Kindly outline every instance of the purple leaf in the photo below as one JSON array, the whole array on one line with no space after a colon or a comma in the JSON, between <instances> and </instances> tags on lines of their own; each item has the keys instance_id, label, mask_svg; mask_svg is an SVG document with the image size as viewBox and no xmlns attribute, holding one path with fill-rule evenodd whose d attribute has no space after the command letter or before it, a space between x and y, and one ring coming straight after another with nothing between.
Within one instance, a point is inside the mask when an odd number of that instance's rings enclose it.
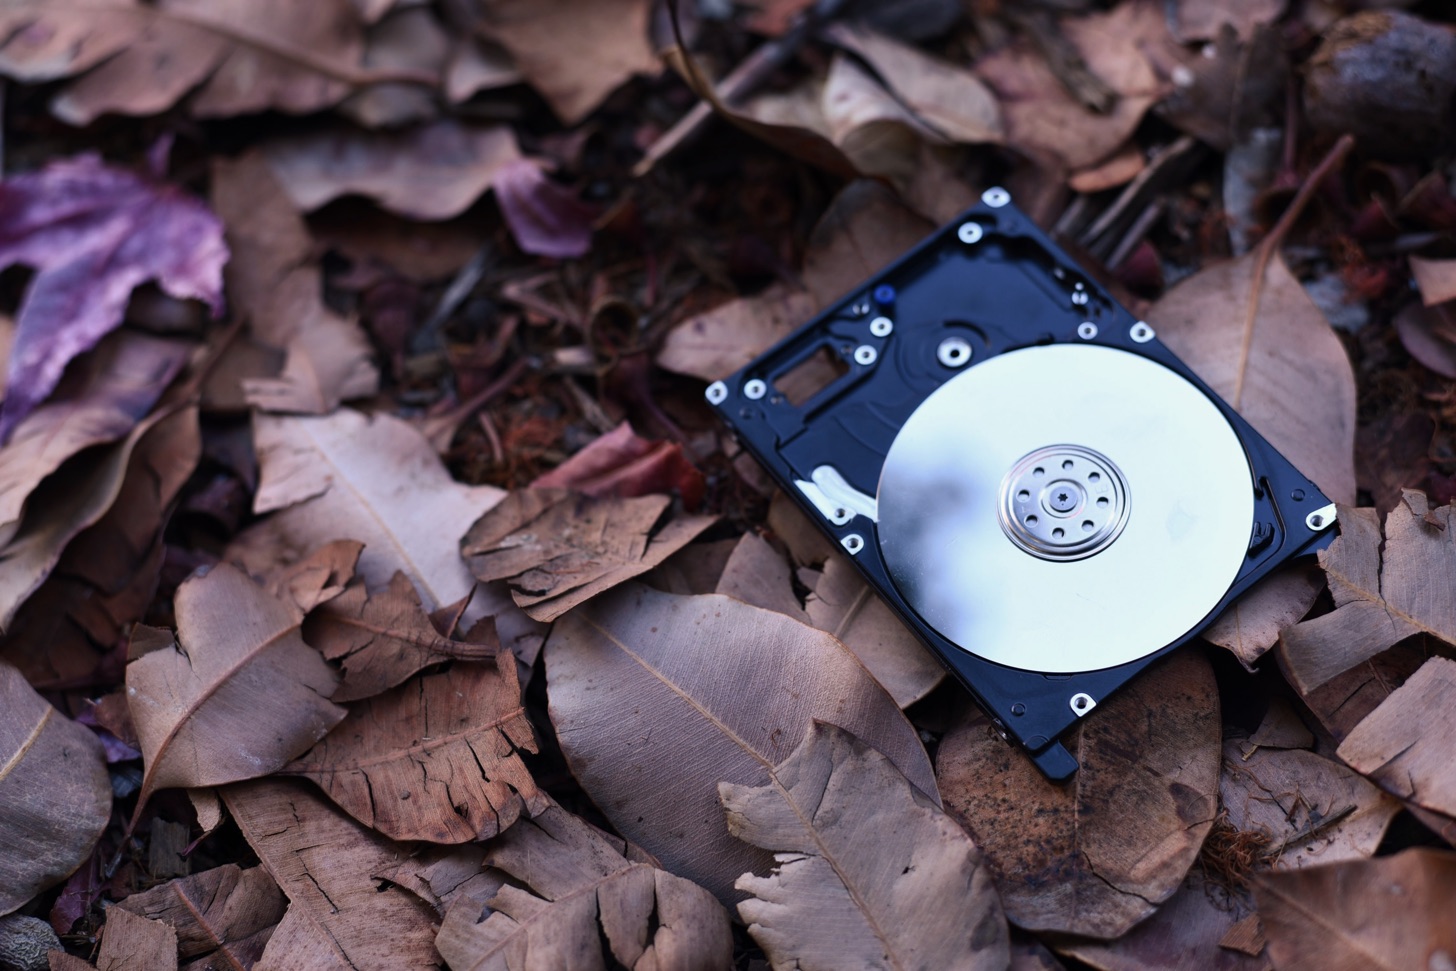
<instances>
[{"instance_id":1,"label":"purple leaf","mask_svg":"<svg viewBox=\"0 0 1456 971\"><path fill-rule=\"evenodd\" d=\"M556 258L579 258L589 250L594 220L598 214L596 208L581 201L574 192L548 179L537 161L519 159L501 168L495 176L494 185L499 207L514 238L522 250L532 254Z\"/></svg>"},{"instance_id":2,"label":"purple leaf","mask_svg":"<svg viewBox=\"0 0 1456 971\"><path fill-rule=\"evenodd\" d=\"M4 402L0 409L0 444L8 439L17 422L52 392L71 358L87 350L121 322L133 288L152 279L175 298L204 300L216 315L222 307L222 267L228 257L220 220L201 202L176 187L141 178L133 172L107 167L95 154L87 154L0 182L0 270L20 263L36 269L19 310Z\"/></svg>"}]
</instances>

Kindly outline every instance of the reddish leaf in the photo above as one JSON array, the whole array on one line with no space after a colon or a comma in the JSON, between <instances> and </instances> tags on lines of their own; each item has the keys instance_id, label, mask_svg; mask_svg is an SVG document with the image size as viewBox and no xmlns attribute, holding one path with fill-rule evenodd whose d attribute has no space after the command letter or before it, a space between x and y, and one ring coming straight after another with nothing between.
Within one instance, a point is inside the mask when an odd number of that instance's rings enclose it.
<instances>
[{"instance_id":1,"label":"reddish leaf","mask_svg":"<svg viewBox=\"0 0 1456 971\"><path fill-rule=\"evenodd\" d=\"M594 497L608 495L623 498L630 498L653 493L678 492L687 508L696 509L703 498L705 483L702 473L692 465L679 444L639 437L626 421L610 432L598 438L558 467L533 481L529 488L570 488Z\"/></svg>"},{"instance_id":2,"label":"reddish leaf","mask_svg":"<svg viewBox=\"0 0 1456 971\"><path fill-rule=\"evenodd\" d=\"M222 267L228 256L220 222L202 203L179 190L103 164L98 155L88 154L0 182L0 269L21 263L37 269L18 312L15 344L10 357L6 396L0 412L0 442L7 438L16 423L52 392L68 362L121 323L132 289L153 279L173 297L206 301L215 313L221 310Z\"/></svg>"},{"instance_id":3,"label":"reddish leaf","mask_svg":"<svg viewBox=\"0 0 1456 971\"><path fill-rule=\"evenodd\" d=\"M494 184L499 206L516 243L527 253L562 259L582 257L590 248L593 224L599 210L580 199L575 192L548 178L538 162L528 159L518 159L505 166L496 174Z\"/></svg>"}]
</instances>

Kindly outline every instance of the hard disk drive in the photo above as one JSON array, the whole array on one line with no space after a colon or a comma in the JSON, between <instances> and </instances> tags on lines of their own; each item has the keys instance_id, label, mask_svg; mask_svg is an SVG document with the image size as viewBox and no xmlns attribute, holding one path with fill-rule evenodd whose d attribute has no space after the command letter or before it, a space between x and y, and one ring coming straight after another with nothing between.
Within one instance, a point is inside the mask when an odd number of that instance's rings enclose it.
<instances>
[{"instance_id":1,"label":"hard disk drive","mask_svg":"<svg viewBox=\"0 0 1456 971\"><path fill-rule=\"evenodd\" d=\"M848 554L866 580L1051 779L1067 779L1078 765L1057 738L1155 659L1191 639L1238 596L1289 558L1324 548L1333 537L1334 505L1159 341L1152 328L1123 309L1017 209L1003 189L989 189L974 207L730 378L708 387L708 400L773 477Z\"/></svg>"}]
</instances>

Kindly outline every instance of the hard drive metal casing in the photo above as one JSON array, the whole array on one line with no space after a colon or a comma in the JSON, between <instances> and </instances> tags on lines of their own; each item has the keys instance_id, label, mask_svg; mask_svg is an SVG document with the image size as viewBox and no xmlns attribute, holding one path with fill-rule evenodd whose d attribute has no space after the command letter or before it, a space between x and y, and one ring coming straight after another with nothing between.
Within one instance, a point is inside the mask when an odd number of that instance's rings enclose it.
<instances>
[{"instance_id":1,"label":"hard drive metal casing","mask_svg":"<svg viewBox=\"0 0 1456 971\"><path fill-rule=\"evenodd\" d=\"M1015 739L1050 779L1066 779L1078 766L1058 738L1142 669L1193 638L1236 598L1289 559L1326 547L1334 535L1334 508L1327 497L1136 319L1081 270L996 188L973 207L735 374L708 387L708 401L775 481L851 559L862 576L974 697L1007 737ZM917 472L915 453L901 447L887 477L887 459L902 430L938 407L940 428L956 401L933 393L997 357L996 394L995 414L964 414L965 429L1016 431L1019 410L1055 416L1060 384L1097 380L1097 374L1078 375L1078 365L1132 364L1131 372L1161 379L1164 368L1213 407L1235 436L1247 468L1216 466L1221 482L1235 482L1228 508L1238 509L1239 554L1225 587L1191 591L1213 606L1189 621L1188 629L1119 663L1103 664L1106 653L1088 649L1089 668L1081 670L1078 638L1056 650L1069 662L1029 667L982 645L962 646L927 618L929 601L907 585L905 553L893 565L900 537L880 534L886 477L900 490ZM999 510L989 508L990 497L926 482L910 504L928 507L929 522L999 515L1003 534L977 543L992 558L1029 556L1082 564L1036 568L1086 571L1125 592L1128 616L1135 615L1143 569L1132 540L1118 539L1119 516L1149 530L1137 517L1150 503L1147 475L1122 477L1115 462L1086 444L1047 434L1022 462L983 471L1002 480ZM818 354L841 360L844 373L795 404L777 383ZM1085 476L1075 497L1054 490L1037 500L1031 474L1041 475L1044 455ZM1040 591L1012 587L991 592L1029 610L1060 608L1038 600ZM1094 490L1102 512L1076 513L1065 539L1051 539L1050 524L1061 538L1061 501L1094 510ZM1163 431L1164 441L1138 441L1134 450L1148 456L1189 447ZM944 444L948 456L979 473L976 456L955 452L964 436L951 432ZM1031 528L1020 524L1032 508L1052 515ZM1148 563L1166 589L1167 560ZM1161 470L1159 492L1178 479L1173 468ZM1088 643L1118 636L1111 629L1090 632ZM1157 516L1177 507L1178 497L1164 497ZM905 521L906 493L890 494ZM1137 358L1078 351L1077 347L1111 350ZM1127 421L1113 408L1126 449ZM958 563L974 562L975 551L960 550ZM1068 416L1070 425L1087 428L1086 416ZM976 390L979 379L972 375L958 383ZM1188 489L1209 488L1202 476ZM923 566L934 572L939 553Z\"/></svg>"}]
</instances>

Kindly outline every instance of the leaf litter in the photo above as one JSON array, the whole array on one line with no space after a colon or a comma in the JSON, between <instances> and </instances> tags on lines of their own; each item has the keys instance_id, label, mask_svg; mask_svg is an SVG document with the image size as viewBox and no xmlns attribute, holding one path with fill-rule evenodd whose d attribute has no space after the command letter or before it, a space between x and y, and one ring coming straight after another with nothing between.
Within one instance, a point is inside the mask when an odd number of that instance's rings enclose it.
<instances>
[{"instance_id":1,"label":"leaf litter","mask_svg":"<svg viewBox=\"0 0 1456 971\"><path fill-rule=\"evenodd\" d=\"M1451 16L1265 2L721 4L438 2L43 4L22 0L1 13L11 265L0 285L0 351L8 361L0 476L1 736L23 740L0 764L0 806L36 852L0 852L11 911L51 915L69 967L476 967L616 964L629 967L1056 966L1056 957L1103 968L1413 966L1449 963L1451 796L1449 512L1456 488L1450 309L1456 211L1442 164ZM788 505L702 408L701 393L999 183L1340 504L1340 535L1319 561L1272 579L1172 657L1081 723L1072 740L1085 766L1071 788L1050 787L1000 738L818 529ZM1397 48L1426 69L1423 102L1388 71ZM808 397L827 376L809 369L791 393Z\"/></svg>"}]
</instances>

